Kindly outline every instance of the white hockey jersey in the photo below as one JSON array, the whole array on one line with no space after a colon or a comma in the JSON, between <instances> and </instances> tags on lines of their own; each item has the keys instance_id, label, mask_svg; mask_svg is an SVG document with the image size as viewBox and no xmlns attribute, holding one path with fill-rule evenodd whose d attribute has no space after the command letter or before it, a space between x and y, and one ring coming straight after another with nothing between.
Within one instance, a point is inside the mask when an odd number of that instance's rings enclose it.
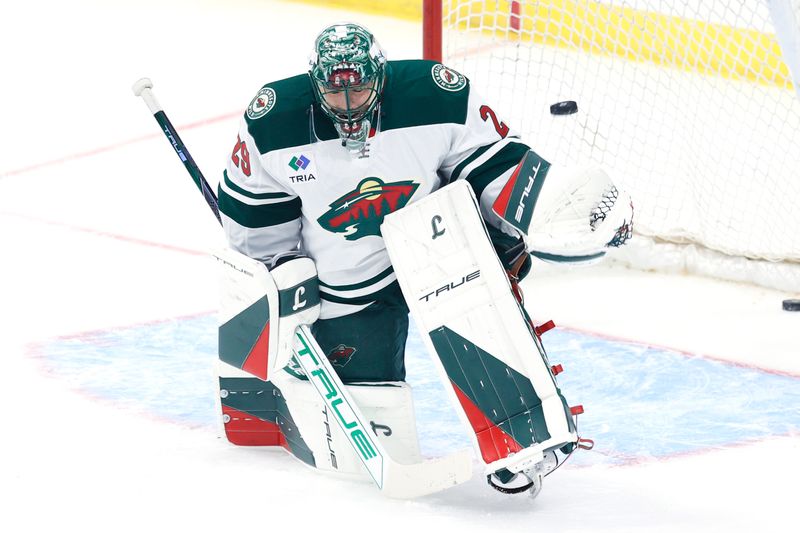
<instances>
[{"instance_id":1,"label":"white hockey jersey","mask_svg":"<svg viewBox=\"0 0 800 533\"><path fill-rule=\"evenodd\" d=\"M321 319L353 313L375 301L396 279L379 229L385 216L455 180L464 178L472 185L487 223L499 227L500 221L490 207L514 169L529 148L472 88L464 76L435 62L420 60L388 61L386 85L366 147L355 155L342 145L331 121L316 104L310 78L305 74L267 84L254 97L242 119L239 134L219 187L219 205L226 234L232 248L261 261L279 253L298 249L315 260L320 279Z\"/></svg>"}]
</instances>

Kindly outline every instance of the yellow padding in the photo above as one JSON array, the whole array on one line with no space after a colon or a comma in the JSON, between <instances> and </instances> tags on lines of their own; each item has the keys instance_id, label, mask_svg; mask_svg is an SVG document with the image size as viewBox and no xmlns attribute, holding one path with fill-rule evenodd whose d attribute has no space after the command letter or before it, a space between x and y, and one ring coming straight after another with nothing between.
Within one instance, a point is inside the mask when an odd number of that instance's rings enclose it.
<instances>
[{"instance_id":1,"label":"yellow padding","mask_svg":"<svg viewBox=\"0 0 800 533\"><path fill-rule=\"evenodd\" d=\"M296 3L303 3L316 5L321 7L345 9L370 14L384 15L386 16L409 20L422 20L422 6L423 0L292 0Z\"/></svg>"},{"instance_id":2,"label":"yellow padding","mask_svg":"<svg viewBox=\"0 0 800 533\"><path fill-rule=\"evenodd\" d=\"M446 27L457 27L464 30L481 28L483 32L507 39L587 51L593 53L619 56L632 61L647 62L704 74L712 74L732 79L745 80L791 88L792 82L775 35L624 7L616 7L584 0L545 0L521 2L520 29L516 30L510 27L511 2L507 0L473 0L461 2L454 11L444 13ZM364 12L383 14L411 20L421 20L422 0L388 0L371 2L366 0L301 0L309 3ZM457 2L444 2L444 8Z\"/></svg>"}]
</instances>

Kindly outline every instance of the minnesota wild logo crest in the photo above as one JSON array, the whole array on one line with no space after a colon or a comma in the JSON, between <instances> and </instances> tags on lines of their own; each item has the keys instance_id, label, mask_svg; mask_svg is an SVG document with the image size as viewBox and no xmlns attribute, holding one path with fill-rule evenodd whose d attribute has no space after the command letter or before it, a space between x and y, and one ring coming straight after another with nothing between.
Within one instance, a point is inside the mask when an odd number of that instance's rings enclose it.
<instances>
[{"instance_id":1,"label":"minnesota wild logo crest","mask_svg":"<svg viewBox=\"0 0 800 533\"><path fill-rule=\"evenodd\" d=\"M330 209L316 220L322 227L331 232L343 234L347 240L355 240L368 236L380 236L380 226L385 216L405 206L419 185L410 180L390 183L385 183L377 177L368 177L361 181L354 190L342 196L329 205Z\"/></svg>"},{"instance_id":2,"label":"minnesota wild logo crest","mask_svg":"<svg viewBox=\"0 0 800 533\"><path fill-rule=\"evenodd\" d=\"M356 348L347 346L343 344L339 344L330 351L327 355L328 358L334 366L343 367L348 364L357 350Z\"/></svg>"}]
</instances>

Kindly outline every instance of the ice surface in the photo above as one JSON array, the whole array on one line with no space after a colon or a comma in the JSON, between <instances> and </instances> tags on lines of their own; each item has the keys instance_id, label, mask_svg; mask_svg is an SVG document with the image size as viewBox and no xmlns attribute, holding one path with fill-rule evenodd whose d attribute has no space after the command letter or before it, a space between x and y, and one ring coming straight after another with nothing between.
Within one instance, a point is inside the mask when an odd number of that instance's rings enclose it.
<instances>
[{"instance_id":1,"label":"ice surface","mask_svg":"<svg viewBox=\"0 0 800 533\"><path fill-rule=\"evenodd\" d=\"M492 492L477 473L468 484L412 502L387 501L367 482L344 481L309 470L279 449L236 448L217 437L213 409L214 312L217 298L214 264L205 251L223 242L215 221L142 103L131 94L130 85L143 75L153 78L156 94L210 182L215 185L234 140L238 115L262 83L304 70L309 42L320 27L332 21L357 18L373 28L393 58L418 57L420 39L417 24L283 2L79 1L67 3L36 1L0 6L0 44L4 53L0 173L0 307L5 427L0 456L0 487L5 495L0 527L4 531L224 531L309 529L352 530L355 525L426 531L774 531L794 528L800 458L800 315L779 310L785 294L744 285L615 269L547 273L541 266L525 288L530 310L539 322L552 317L561 328L544 336L552 360L566 366L559 382L571 403L585 404L580 431L598 442L594 451L576 455L550 479L536 502ZM416 339L409 345L409 381L415 386L424 453L432 454L467 442Z\"/></svg>"}]
</instances>

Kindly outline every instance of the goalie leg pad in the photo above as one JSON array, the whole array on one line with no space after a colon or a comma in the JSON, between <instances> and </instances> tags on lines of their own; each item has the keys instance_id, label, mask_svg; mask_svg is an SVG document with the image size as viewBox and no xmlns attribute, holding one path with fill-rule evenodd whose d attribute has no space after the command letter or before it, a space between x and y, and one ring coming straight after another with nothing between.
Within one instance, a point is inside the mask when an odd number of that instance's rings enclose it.
<instances>
[{"instance_id":1,"label":"goalie leg pad","mask_svg":"<svg viewBox=\"0 0 800 533\"><path fill-rule=\"evenodd\" d=\"M221 361L265 381L287 364L291 357L295 330L299 324L312 324L319 316L320 302L318 280L314 261L307 257L299 257L283 263L269 271L264 264L226 247L214 253L220 267L220 298L219 357Z\"/></svg>"},{"instance_id":2,"label":"goalie leg pad","mask_svg":"<svg viewBox=\"0 0 800 533\"><path fill-rule=\"evenodd\" d=\"M219 383L220 389L219 400L225 437L233 444L244 446L281 446L303 462L315 467L314 455L299 431L281 391L271 382L266 382L248 375L240 370L220 362L219 367Z\"/></svg>"},{"instance_id":3,"label":"goalie leg pad","mask_svg":"<svg viewBox=\"0 0 800 533\"><path fill-rule=\"evenodd\" d=\"M382 231L396 273L414 318L430 351L440 363L439 368L463 421L472 430L473 441L489 472L504 468L517 472L543 460L543 452L577 442L576 430L567 406L557 387L543 347L525 318L524 312L513 295L508 279L491 245L471 189L466 182L455 182L439 191L386 217ZM430 231L435 218L437 231Z\"/></svg>"},{"instance_id":4,"label":"goalie leg pad","mask_svg":"<svg viewBox=\"0 0 800 533\"><path fill-rule=\"evenodd\" d=\"M329 409L309 382L286 371L275 376L274 381L291 414L291 419L296 423L297 431L312 453L314 460L313 465L322 470L344 474L368 475L335 419L338 413ZM392 457L402 463L417 463L422 460L417 437L411 389L405 382L383 382L345 385L347 389L366 417L370 428Z\"/></svg>"}]
</instances>

